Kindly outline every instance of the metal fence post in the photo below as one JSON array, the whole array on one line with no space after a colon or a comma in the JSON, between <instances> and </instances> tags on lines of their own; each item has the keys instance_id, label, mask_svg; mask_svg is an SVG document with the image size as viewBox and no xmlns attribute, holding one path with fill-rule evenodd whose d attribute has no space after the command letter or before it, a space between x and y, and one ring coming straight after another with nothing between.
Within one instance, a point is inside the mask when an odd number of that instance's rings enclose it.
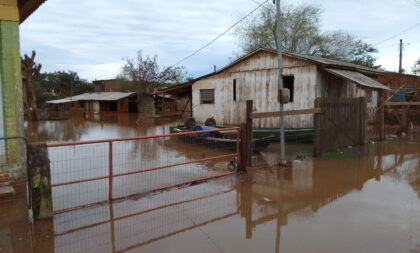
<instances>
[{"instance_id":1,"label":"metal fence post","mask_svg":"<svg viewBox=\"0 0 420 253\"><path fill-rule=\"evenodd\" d=\"M108 198L111 203L113 199L113 144L111 140L109 143L109 194Z\"/></svg>"}]
</instances>

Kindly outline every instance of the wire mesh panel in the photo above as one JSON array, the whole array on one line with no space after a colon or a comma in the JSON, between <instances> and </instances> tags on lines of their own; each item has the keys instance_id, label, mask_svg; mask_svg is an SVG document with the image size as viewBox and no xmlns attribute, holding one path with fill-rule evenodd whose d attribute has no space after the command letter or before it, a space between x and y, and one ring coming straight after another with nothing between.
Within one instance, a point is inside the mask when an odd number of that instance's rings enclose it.
<instances>
[{"instance_id":1,"label":"wire mesh panel","mask_svg":"<svg viewBox=\"0 0 420 253\"><path fill-rule=\"evenodd\" d=\"M94 143L96 144L75 145L49 148L49 152L51 175L51 184L53 189L52 193L53 205L53 210L67 209L76 206L81 206L108 200L109 164L109 155L107 143Z\"/></svg>"},{"instance_id":2,"label":"wire mesh panel","mask_svg":"<svg viewBox=\"0 0 420 253\"><path fill-rule=\"evenodd\" d=\"M170 191L144 199L120 201L109 204L87 208L59 214L54 217L55 243L55 252L124 252L136 249L142 246L178 233L193 229L215 221L222 220L237 214L239 209L237 193L228 186L210 183L206 183L174 191ZM95 244L99 244L101 248L95 248Z\"/></svg>"},{"instance_id":3,"label":"wire mesh panel","mask_svg":"<svg viewBox=\"0 0 420 253\"><path fill-rule=\"evenodd\" d=\"M239 128L230 128L155 136L145 136L132 138L96 141L58 144L49 144L49 154L51 162L51 173L53 204L53 211L59 212L128 197L134 195L142 194L195 183L200 181L231 174L236 168L237 159L239 155Z\"/></svg>"},{"instance_id":4,"label":"wire mesh panel","mask_svg":"<svg viewBox=\"0 0 420 253\"><path fill-rule=\"evenodd\" d=\"M369 142L381 140L380 121L380 114L379 116L380 111L378 107L368 107L367 110L367 135L367 139Z\"/></svg>"}]
</instances>

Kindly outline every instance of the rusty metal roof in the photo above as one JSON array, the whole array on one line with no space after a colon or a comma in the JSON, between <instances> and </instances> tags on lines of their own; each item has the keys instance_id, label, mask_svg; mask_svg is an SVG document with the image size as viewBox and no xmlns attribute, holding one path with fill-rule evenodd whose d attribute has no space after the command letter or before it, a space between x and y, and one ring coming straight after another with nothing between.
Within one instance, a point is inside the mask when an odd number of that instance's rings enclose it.
<instances>
[{"instance_id":1,"label":"rusty metal roof","mask_svg":"<svg viewBox=\"0 0 420 253\"><path fill-rule=\"evenodd\" d=\"M188 82L176 85L171 86L163 89L161 89L155 92L155 94L169 94L175 96L181 97L188 96L191 94L192 90L192 86L193 82L191 81Z\"/></svg>"},{"instance_id":2,"label":"rusty metal roof","mask_svg":"<svg viewBox=\"0 0 420 253\"><path fill-rule=\"evenodd\" d=\"M356 83L362 86L363 86L375 89L390 90L388 87L358 72L354 71L336 69L326 68L322 68L326 71L332 74Z\"/></svg>"},{"instance_id":3,"label":"rusty metal roof","mask_svg":"<svg viewBox=\"0 0 420 253\"><path fill-rule=\"evenodd\" d=\"M56 100L47 101L48 104L57 104L68 103L78 101L116 101L132 96L136 94L135 92L97 92L95 93L86 93L79 95Z\"/></svg>"}]
</instances>

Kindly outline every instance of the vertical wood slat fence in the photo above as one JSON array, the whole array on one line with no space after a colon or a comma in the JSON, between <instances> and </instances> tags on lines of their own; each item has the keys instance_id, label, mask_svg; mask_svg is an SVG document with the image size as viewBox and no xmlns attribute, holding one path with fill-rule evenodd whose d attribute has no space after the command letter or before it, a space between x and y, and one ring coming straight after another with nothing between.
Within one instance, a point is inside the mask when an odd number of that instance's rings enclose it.
<instances>
[{"instance_id":1,"label":"vertical wood slat fence","mask_svg":"<svg viewBox=\"0 0 420 253\"><path fill-rule=\"evenodd\" d=\"M336 150L341 148L345 148L349 146L362 145L375 141L379 141L383 140L385 135L384 130L384 102L382 94L380 93L378 105L373 107L369 107L366 97L354 98L319 98L315 100L315 107L321 107L321 113L315 115L314 120L315 135L314 138L314 154L317 156L323 153Z\"/></svg>"},{"instance_id":2,"label":"vertical wood slat fence","mask_svg":"<svg viewBox=\"0 0 420 253\"><path fill-rule=\"evenodd\" d=\"M279 112L253 112L253 101L248 100L246 106L246 117L245 123L241 125L243 145L242 144L241 155L247 166L252 166L252 123L253 119L310 114L314 114L314 156L318 156L326 152L348 147L349 146L363 145L372 141L379 141L384 139L384 105L383 94L380 93L377 106L368 108L368 100L364 97L358 98L316 98L314 104L314 108Z\"/></svg>"},{"instance_id":3,"label":"vertical wood slat fence","mask_svg":"<svg viewBox=\"0 0 420 253\"><path fill-rule=\"evenodd\" d=\"M315 130L315 141L314 151L315 155L319 155L325 152L336 150L340 148L362 144L365 142L365 123L366 103L365 98L323 98L315 100L315 104L321 108L321 113L315 116L314 122Z\"/></svg>"}]
</instances>

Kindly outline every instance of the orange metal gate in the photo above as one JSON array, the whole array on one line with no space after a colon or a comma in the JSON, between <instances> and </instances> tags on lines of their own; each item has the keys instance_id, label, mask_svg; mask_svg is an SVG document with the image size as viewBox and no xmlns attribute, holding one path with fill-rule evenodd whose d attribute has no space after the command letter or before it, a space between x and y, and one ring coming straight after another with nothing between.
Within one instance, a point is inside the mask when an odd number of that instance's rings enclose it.
<instances>
[{"instance_id":1,"label":"orange metal gate","mask_svg":"<svg viewBox=\"0 0 420 253\"><path fill-rule=\"evenodd\" d=\"M204 131L197 131L173 134L90 141L48 144L51 172L51 182L54 213L59 213L130 197L138 197L144 194L166 190L233 174L235 169L240 161L240 128L227 128Z\"/></svg>"}]
</instances>

